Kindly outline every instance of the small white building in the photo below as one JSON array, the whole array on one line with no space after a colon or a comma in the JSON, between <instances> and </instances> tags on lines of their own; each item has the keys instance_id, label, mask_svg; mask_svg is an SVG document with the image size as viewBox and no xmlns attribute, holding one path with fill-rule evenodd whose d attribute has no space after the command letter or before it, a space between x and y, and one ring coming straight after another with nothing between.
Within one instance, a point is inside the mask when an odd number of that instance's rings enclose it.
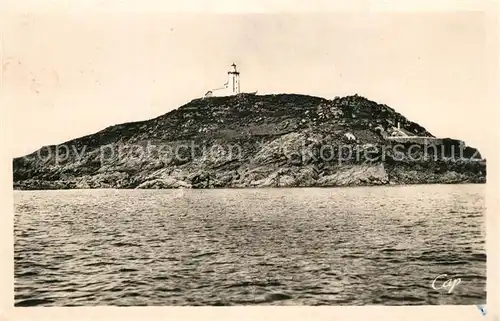
<instances>
[{"instance_id":1,"label":"small white building","mask_svg":"<svg viewBox=\"0 0 500 321\"><path fill-rule=\"evenodd\" d=\"M218 97L223 96L230 96L235 95L240 93L240 74L237 70L236 65L233 63L228 73L228 79L226 83L222 87L210 90L205 95L205 97L210 97L214 96Z\"/></svg>"}]
</instances>

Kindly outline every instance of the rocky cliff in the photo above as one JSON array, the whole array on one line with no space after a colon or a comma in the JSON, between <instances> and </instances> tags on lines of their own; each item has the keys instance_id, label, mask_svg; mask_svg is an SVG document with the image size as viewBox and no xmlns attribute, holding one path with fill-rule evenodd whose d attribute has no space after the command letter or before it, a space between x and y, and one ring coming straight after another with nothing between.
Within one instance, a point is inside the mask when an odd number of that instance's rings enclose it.
<instances>
[{"instance_id":1,"label":"rocky cliff","mask_svg":"<svg viewBox=\"0 0 500 321\"><path fill-rule=\"evenodd\" d=\"M296 94L262 95L241 94L229 97L215 97L196 99L162 116L149 120L112 126L97 133L52 146L47 146L31 154L13 160L14 189L114 188L185 188L345 186L397 184L454 183L485 183L486 164L477 150L466 146L458 139L436 139L426 129L404 117L391 108L356 95L332 100ZM407 133L422 138L415 142L391 140L387 137L397 124Z\"/></svg>"}]
</instances>

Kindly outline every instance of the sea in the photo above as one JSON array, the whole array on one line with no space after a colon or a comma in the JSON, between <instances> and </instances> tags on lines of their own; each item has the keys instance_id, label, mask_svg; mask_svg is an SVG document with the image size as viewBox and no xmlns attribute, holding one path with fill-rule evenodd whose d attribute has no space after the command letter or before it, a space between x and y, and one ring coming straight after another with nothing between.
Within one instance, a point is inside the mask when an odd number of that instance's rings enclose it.
<instances>
[{"instance_id":1,"label":"sea","mask_svg":"<svg viewBox=\"0 0 500 321\"><path fill-rule=\"evenodd\" d=\"M14 247L15 281L15 306L201 306L292 305L455 305L486 304L485 185L428 185L334 188L207 189L151 190L89 190L15 191Z\"/></svg>"}]
</instances>

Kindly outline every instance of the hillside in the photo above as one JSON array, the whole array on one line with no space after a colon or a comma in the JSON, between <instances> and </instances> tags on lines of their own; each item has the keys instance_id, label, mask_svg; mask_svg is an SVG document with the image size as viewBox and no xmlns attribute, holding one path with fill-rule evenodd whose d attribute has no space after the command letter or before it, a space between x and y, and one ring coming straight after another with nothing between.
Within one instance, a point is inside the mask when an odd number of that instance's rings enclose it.
<instances>
[{"instance_id":1,"label":"hillside","mask_svg":"<svg viewBox=\"0 0 500 321\"><path fill-rule=\"evenodd\" d=\"M347 186L393 184L458 183L483 183L486 178L486 163L474 148L461 146L462 141L451 139L436 140L437 146L387 139L399 123L400 131L431 140L434 136L421 126L409 120L391 108L356 95L330 100L322 98L294 94L262 95L240 94L236 96L196 99L162 116L149 120L112 126L94 134L72 140L56 146L47 146L31 154L13 160L14 189L122 188L178 188L330 186Z\"/></svg>"}]
</instances>

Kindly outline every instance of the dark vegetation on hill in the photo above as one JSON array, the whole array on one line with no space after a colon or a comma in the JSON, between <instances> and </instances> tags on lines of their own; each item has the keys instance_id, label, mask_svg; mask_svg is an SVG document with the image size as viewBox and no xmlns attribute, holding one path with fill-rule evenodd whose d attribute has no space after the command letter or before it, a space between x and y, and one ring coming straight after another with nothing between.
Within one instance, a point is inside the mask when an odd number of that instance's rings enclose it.
<instances>
[{"instance_id":1,"label":"dark vegetation on hill","mask_svg":"<svg viewBox=\"0 0 500 321\"><path fill-rule=\"evenodd\" d=\"M356 95L331 100L296 94L262 95L241 94L236 96L202 98L194 100L162 116L149 120L111 126L97 133L69 141L56 146L47 146L29 155L13 159L15 189L116 188L156 188L271 187L345 186L395 184L457 183L483 183L486 177L486 164L477 150L464 146L460 140L443 139L434 147L431 133L421 126L409 120L391 108ZM384 133L398 125L413 136L429 137L429 144L401 143L387 140Z\"/></svg>"}]
</instances>

